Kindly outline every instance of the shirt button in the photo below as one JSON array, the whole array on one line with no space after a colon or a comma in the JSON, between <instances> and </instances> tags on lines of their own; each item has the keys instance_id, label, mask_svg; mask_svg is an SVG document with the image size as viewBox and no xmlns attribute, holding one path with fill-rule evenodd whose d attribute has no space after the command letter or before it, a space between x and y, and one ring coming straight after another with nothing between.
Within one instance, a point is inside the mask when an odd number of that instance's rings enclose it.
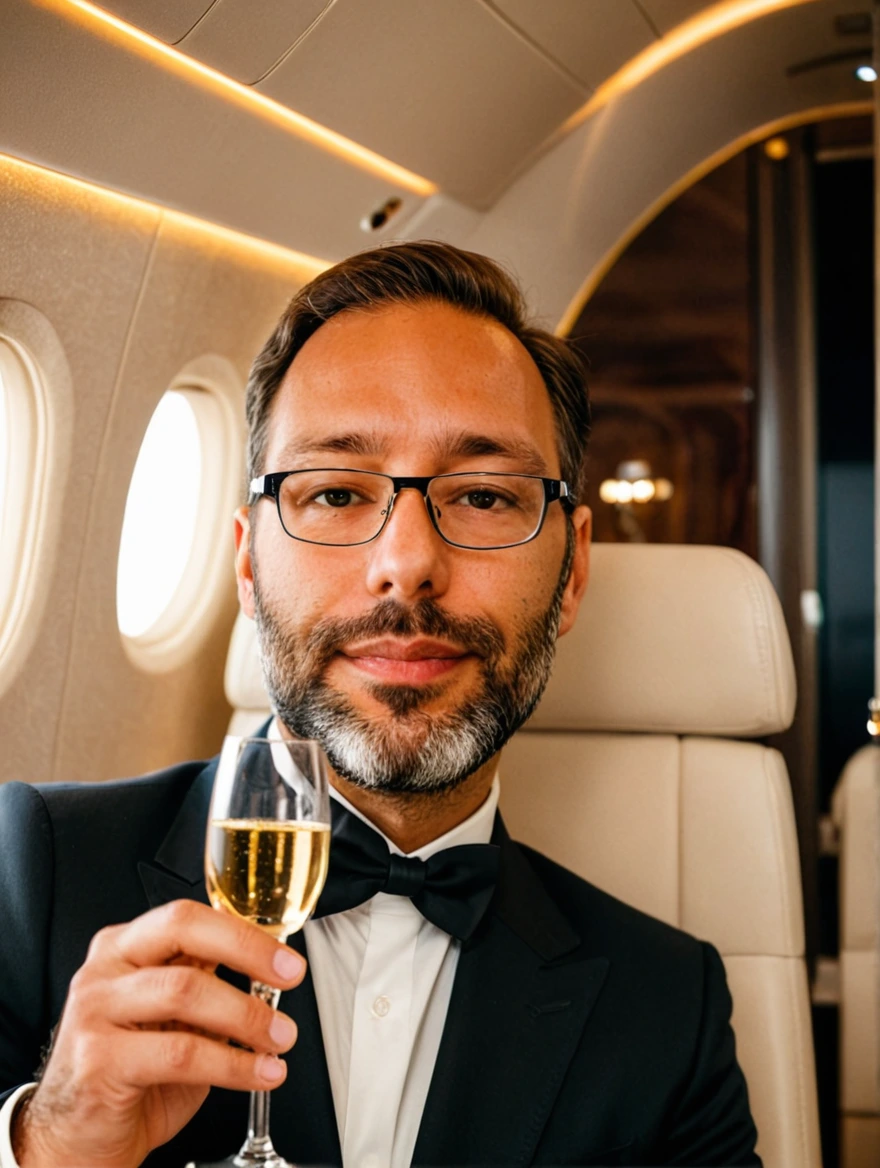
<instances>
[{"instance_id":1,"label":"shirt button","mask_svg":"<svg viewBox=\"0 0 880 1168\"><path fill-rule=\"evenodd\" d=\"M379 1018L383 1018L387 1016L391 1008L391 1003L388 997L383 995L376 998L372 1006L372 1013Z\"/></svg>"}]
</instances>

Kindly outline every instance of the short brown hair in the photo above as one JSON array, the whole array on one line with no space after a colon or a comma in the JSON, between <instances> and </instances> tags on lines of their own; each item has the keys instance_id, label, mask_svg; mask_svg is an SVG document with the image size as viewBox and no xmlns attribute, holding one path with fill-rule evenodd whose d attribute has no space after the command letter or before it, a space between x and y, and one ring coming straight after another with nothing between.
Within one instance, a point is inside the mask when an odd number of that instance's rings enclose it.
<instances>
[{"instance_id":1,"label":"short brown hair","mask_svg":"<svg viewBox=\"0 0 880 1168\"><path fill-rule=\"evenodd\" d=\"M248 426L248 481L261 473L271 407L282 380L297 353L322 324L341 312L353 309L368 310L396 304L411 304L430 301L447 303L473 315L493 318L510 331L526 348L542 375L554 412L562 476L570 485L577 501L581 496L590 419L585 370L579 357L566 341L528 323L522 295L514 280L498 264L484 256L438 242L424 241L393 244L356 254L319 275L293 296L273 333L252 365L246 392L246 410Z\"/></svg>"}]
</instances>

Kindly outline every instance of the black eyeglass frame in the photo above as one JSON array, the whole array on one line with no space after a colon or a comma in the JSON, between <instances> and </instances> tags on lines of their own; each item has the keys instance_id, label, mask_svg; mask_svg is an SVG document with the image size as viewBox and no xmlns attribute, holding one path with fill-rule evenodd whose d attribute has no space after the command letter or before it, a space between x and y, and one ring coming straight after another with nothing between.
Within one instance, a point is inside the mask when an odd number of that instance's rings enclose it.
<instances>
[{"instance_id":1,"label":"black eyeglass frame","mask_svg":"<svg viewBox=\"0 0 880 1168\"><path fill-rule=\"evenodd\" d=\"M431 523L439 536L448 545L466 550L502 550L523 545L532 541L541 533L550 502L559 501L566 513L571 514L576 507L570 486L566 481L515 472L456 472L431 476L397 476L354 468L320 467L270 473L252 479L248 485L253 504L263 497L274 498L281 528L289 538L317 546L338 547L350 547L363 546L379 537L390 519L397 496L404 489L415 489L422 494ZM435 479L468 478L484 473L495 478L513 477L530 479L542 483L544 496L542 513L533 533L525 539L510 544L478 546L455 543L441 532L428 493L430 485ZM392 483L392 494L382 523L378 531L368 539L351 543L338 544L306 539L292 534L285 525L281 511L280 488L283 481L292 475L327 471L364 474L388 480Z\"/></svg>"}]
</instances>

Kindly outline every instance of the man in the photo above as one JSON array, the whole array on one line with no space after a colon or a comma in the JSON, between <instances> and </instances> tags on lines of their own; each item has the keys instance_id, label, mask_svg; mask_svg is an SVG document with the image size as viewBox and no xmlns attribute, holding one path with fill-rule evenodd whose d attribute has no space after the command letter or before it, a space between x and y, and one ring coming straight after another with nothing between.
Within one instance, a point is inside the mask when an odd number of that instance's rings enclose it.
<instances>
[{"instance_id":1,"label":"man","mask_svg":"<svg viewBox=\"0 0 880 1168\"><path fill-rule=\"evenodd\" d=\"M189 764L129 783L39 789L13 783L0 791L0 898L5 914L0 951L0 1090L29 1083L64 1006L38 1086L9 1096L4 1114L19 1167L173 1165L230 1155L242 1140L245 1090L274 1087L272 1134L278 1151L302 1164L388 1165L591 1164L758 1165L744 1081L736 1063L723 970L716 951L615 901L537 854L511 843L496 815L498 750L535 707L549 675L555 639L571 628L587 581L590 512L580 502L588 418L582 370L566 344L525 324L517 289L492 262L441 244L403 244L356 256L319 277L295 297L254 366L248 388L250 506L236 513L237 577L242 608L255 618L277 733L319 737L332 765L335 840L330 857L347 857L352 839L384 864L385 874L359 904L350 872L332 869L316 918L292 942L310 963L249 925L206 908L200 858L214 764ZM423 905L433 855L444 861L460 845L476 845L477 867L448 898L449 927ZM245 995L243 974L284 988L279 1015Z\"/></svg>"}]
</instances>

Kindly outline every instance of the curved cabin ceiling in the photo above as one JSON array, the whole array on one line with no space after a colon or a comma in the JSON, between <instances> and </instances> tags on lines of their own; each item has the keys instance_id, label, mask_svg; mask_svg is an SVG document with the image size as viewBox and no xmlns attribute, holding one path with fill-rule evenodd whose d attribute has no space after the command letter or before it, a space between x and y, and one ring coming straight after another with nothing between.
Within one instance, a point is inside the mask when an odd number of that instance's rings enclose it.
<instances>
[{"instance_id":1,"label":"curved cabin ceiling","mask_svg":"<svg viewBox=\"0 0 880 1168\"><path fill-rule=\"evenodd\" d=\"M242 231L320 259L334 260L383 238L431 235L484 250L509 263L520 275L538 312L554 323L568 317L620 245L690 176L761 128L832 107L855 108L871 96L848 60L792 74L791 69L822 57L870 48L870 35L843 34L834 20L870 6L865 0L445 0L260 0L258 21L253 0L107 0L101 9L87 0L4 0L4 35L0 42L1 152ZM392 197L402 205L385 229L366 235L359 225Z\"/></svg>"}]
</instances>

